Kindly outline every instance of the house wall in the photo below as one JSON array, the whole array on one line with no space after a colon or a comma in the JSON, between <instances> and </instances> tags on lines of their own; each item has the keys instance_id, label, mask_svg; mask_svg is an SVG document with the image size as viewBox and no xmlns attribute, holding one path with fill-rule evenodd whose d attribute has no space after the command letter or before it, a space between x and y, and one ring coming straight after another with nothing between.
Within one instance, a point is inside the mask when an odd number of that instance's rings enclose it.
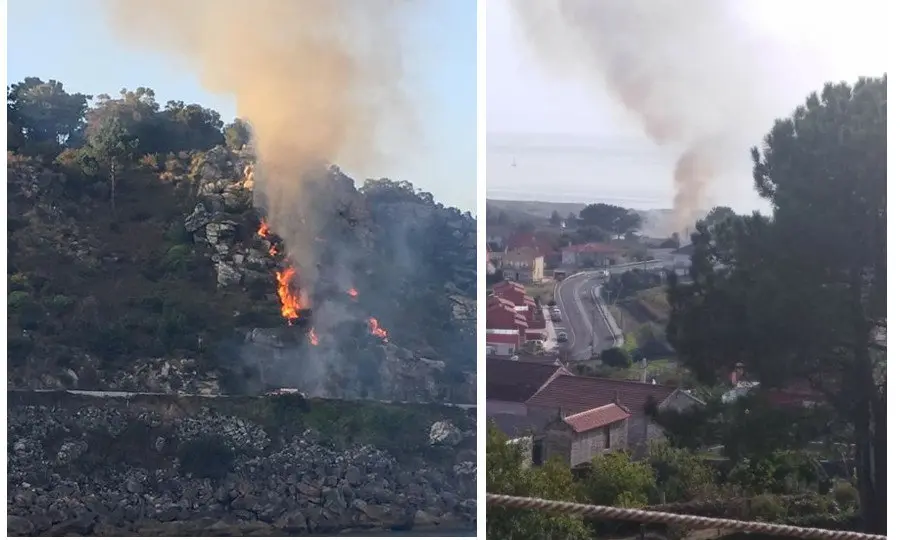
<instances>
[{"instance_id":1,"label":"house wall","mask_svg":"<svg viewBox=\"0 0 900 540\"><path fill-rule=\"evenodd\" d=\"M496 355L501 356L512 356L517 349L516 345L504 342L492 342L488 336L487 340L486 345L492 349Z\"/></svg>"},{"instance_id":2,"label":"house wall","mask_svg":"<svg viewBox=\"0 0 900 540\"><path fill-rule=\"evenodd\" d=\"M595 457L604 453L627 448L628 434L627 419L610 425L610 446L606 448L606 428L600 428L581 433L572 434L571 451L570 463L572 467L589 462Z\"/></svg>"},{"instance_id":3,"label":"house wall","mask_svg":"<svg viewBox=\"0 0 900 540\"><path fill-rule=\"evenodd\" d=\"M544 276L545 269L544 256L539 256L535 258L532 270L532 282L538 283L542 281Z\"/></svg>"},{"instance_id":4,"label":"house wall","mask_svg":"<svg viewBox=\"0 0 900 540\"><path fill-rule=\"evenodd\" d=\"M562 259L562 265L567 266L577 266L577 257L575 252L569 251L563 251L561 261Z\"/></svg>"},{"instance_id":5,"label":"house wall","mask_svg":"<svg viewBox=\"0 0 900 540\"><path fill-rule=\"evenodd\" d=\"M486 414L489 416L501 414L510 414L523 416L527 416L527 408L524 403L513 402L497 400L486 400Z\"/></svg>"}]
</instances>

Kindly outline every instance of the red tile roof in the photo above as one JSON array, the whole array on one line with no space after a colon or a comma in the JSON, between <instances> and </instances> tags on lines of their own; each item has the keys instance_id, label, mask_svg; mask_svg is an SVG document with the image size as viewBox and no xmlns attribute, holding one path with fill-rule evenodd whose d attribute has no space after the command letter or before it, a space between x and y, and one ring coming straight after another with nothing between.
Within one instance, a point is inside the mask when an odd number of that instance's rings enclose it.
<instances>
[{"instance_id":1,"label":"red tile roof","mask_svg":"<svg viewBox=\"0 0 900 540\"><path fill-rule=\"evenodd\" d=\"M538 391L549 380L558 374L568 374L565 368L559 365L517 361L488 356L486 362L486 399L524 403Z\"/></svg>"},{"instance_id":2,"label":"red tile roof","mask_svg":"<svg viewBox=\"0 0 900 540\"><path fill-rule=\"evenodd\" d=\"M581 433L606 426L629 418L632 415L614 403L605 405L565 417L564 420L576 433Z\"/></svg>"},{"instance_id":3,"label":"red tile roof","mask_svg":"<svg viewBox=\"0 0 900 540\"><path fill-rule=\"evenodd\" d=\"M507 280L505 280L500 282L493 285L492 288L495 291L499 291L510 288L516 290L520 291L523 293L525 292L525 288L522 284Z\"/></svg>"},{"instance_id":4,"label":"red tile roof","mask_svg":"<svg viewBox=\"0 0 900 540\"><path fill-rule=\"evenodd\" d=\"M519 343L520 337L518 333L502 333L492 332L491 329L486 329L486 344L497 343L501 343L518 345Z\"/></svg>"},{"instance_id":5,"label":"red tile roof","mask_svg":"<svg viewBox=\"0 0 900 540\"><path fill-rule=\"evenodd\" d=\"M564 414L573 414L616 402L618 397L618 403L629 412L643 416L648 397L652 397L657 403L661 402L674 392L676 388L646 383L569 375L559 376L529 399L527 404L531 406L561 409Z\"/></svg>"}]
</instances>

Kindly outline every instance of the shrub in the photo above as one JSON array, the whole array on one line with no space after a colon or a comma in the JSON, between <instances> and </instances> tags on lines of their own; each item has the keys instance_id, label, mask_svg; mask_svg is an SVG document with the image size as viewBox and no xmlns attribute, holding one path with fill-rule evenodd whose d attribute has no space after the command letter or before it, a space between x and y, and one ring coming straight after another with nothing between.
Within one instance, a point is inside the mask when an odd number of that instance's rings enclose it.
<instances>
[{"instance_id":1,"label":"shrub","mask_svg":"<svg viewBox=\"0 0 900 540\"><path fill-rule=\"evenodd\" d=\"M739 485L746 490L752 493L763 493L775 491L776 480L775 479L775 466L771 461L766 459L758 460L752 460L745 459L735 465L729 473L728 478L729 483L733 483Z\"/></svg>"},{"instance_id":2,"label":"shrub","mask_svg":"<svg viewBox=\"0 0 900 540\"><path fill-rule=\"evenodd\" d=\"M179 446L178 455L181 470L183 474L190 474L196 477L203 478L219 479L224 478L233 467L235 459L235 451L228 446L222 438L214 435L207 435L185 442Z\"/></svg>"},{"instance_id":3,"label":"shrub","mask_svg":"<svg viewBox=\"0 0 900 540\"><path fill-rule=\"evenodd\" d=\"M193 257L193 251L190 245L180 244L172 247L167 251L163 259L163 267L169 272L179 272L189 270Z\"/></svg>"},{"instance_id":4,"label":"shrub","mask_svg":"<svg viewBox=\"0 0 900 540\"><path fill-rule=\"evenodd\" d=\"M786 509L778 497L772 494L763 494L753 497L749 502L749 518L758 521L769 521L769 522L782 520L786 515Z\"/></svg>"},{"instance_id":5,"label":"shrub","mask_svg":"<svg viewBox=\"0 0 900 540\"><path fill-rule=\"evenodd\" d=\"M27 303L31 301L30 295L24 291L19 290L8 293L8 309L13 312L19 312Z\"/></svg>"},{"instance_id":6,"label":"shrub","mask_svg":"<svg viewBox=\"0 0 900 540\"><path fill-rule=\"evenodd\" d=\"M61 315L69 311L75 302L74 298L67 296L58 294L53 296L48 302L47 305L50 311L56 315Z\"/></svg>"},{"instance_id":7,"label":"shrub","mask_svg":"<svg viewBox=\"0 0 900 540\"><path fill-rule=\"evenodd\" d=\"M29 289L29 280L27 275L21 273L17 273L8 276L8 283L9 291L23 291Z\"/></svg>"},{"instance_id":8,"label":"shrub","mask_svg":"<svg viewBox=\"0 0 900 540\"><path fill-rule=\"evenodd\" d=\"M840 481L835 484L833 490L833 495L835 500L840 507L845 509L854 508L858 508L859 504L859 495L858 491L850 482Z\"/></svg>"},{"instance_id":9,"label":"shrub","mask_svg":"<svg viewBox=\"0 0 900 540\"><path fill-rule=\"evenodd\" d=\"M700 456L693 452L682 449L672 447L666 444L656 444L651 447L650 455L648 461L656 473L657 485L661 495L666 503L692 499L704 492L706 488L714 483L715 473Z\"/></svg>"},{"instance_id":10,"label":"shrub","mask_svg":"<svg viewBox=\"0 0 900 540\"><path fill-rule=\"evenodd\" d=\"M639 507L647 505L649 501L649 496L656 490L656 478L653 468L646 462L632 462L627 454L623 452L615 452L599 456L592 462L588 476L585 480L584 486L586 495L593 504L619 506Z\"/></svg>"},{"instance_id":11,"label":"shrub","mask_svg":"<svg viewBox=\"0 0 900 540\"><path fill-rule=\"evenodd\" d=\"M623 348L614 347L601 351L600 358L604 365L612 367L626 368L632 366L631 357Z\"/></svg>"}]
</instances>

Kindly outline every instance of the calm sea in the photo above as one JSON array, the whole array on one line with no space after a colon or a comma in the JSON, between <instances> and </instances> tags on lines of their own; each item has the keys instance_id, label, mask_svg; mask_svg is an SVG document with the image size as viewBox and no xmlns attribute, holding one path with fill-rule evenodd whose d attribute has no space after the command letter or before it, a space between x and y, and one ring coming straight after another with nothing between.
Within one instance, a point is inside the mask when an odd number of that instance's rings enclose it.
<instances>
[{"instance_id":1,"label":"calm sea","mask_svg":"<svg viewBox=\"0 0 900 540\"><path fill-rule=\"evenodd\" d=\"M673 191L670 178L674 160L656 149L637 143L591 138L559 138L547 136L509 136L489 134L486 155L488 197L511 200L534 200L552 202L593 202L600 201L640 209L666 208L671 206Z\"/></svg>"}]
</instances>

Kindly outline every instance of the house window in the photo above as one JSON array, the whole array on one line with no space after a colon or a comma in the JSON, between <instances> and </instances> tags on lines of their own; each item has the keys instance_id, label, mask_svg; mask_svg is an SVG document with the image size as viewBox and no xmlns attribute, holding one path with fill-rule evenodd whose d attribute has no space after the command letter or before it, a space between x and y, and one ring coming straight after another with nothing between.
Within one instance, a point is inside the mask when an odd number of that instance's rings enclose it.
<instances>
[{"instance_id":1,"label":"house window","mask_svg":"<svg viewBox=\"0 0 900 540\"><path fill-rule=\"evenodd\" d=\"M608 450L611 446L611 433L610 426L606 426L602 429L604 429L603 436L604 434L604 447Z\"/></svg>"}]
</instances>

